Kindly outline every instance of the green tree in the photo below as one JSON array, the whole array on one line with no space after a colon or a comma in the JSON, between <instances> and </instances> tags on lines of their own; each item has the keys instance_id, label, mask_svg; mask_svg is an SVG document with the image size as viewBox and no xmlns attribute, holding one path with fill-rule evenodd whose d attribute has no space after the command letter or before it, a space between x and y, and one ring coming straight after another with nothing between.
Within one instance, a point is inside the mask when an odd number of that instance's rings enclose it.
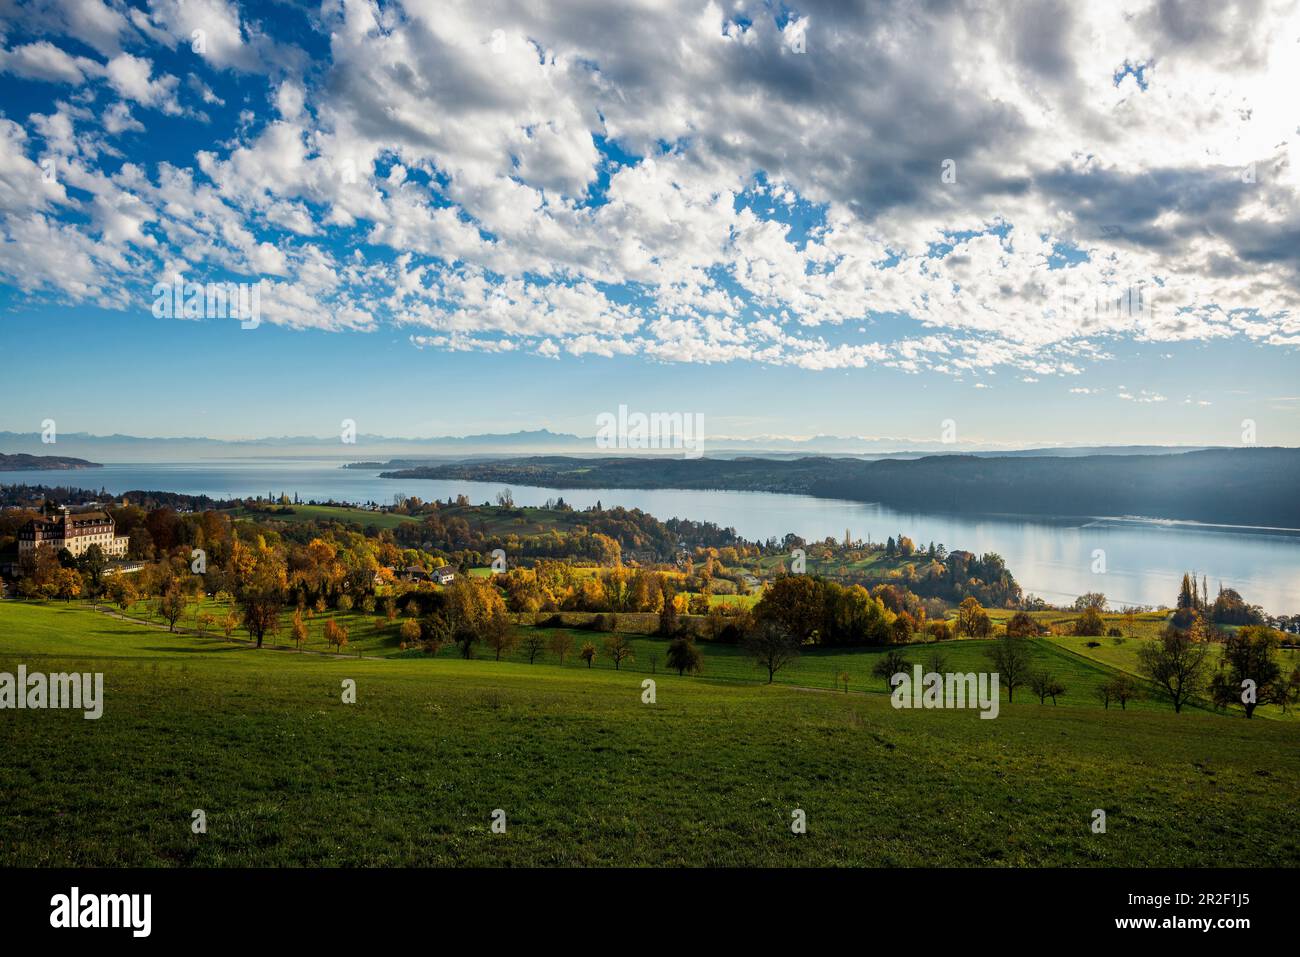
<instances>
[{"instance_id":1,"label":"green tree","mask_svg":"<svg viewBox=\"0 0 1300 957\"><path fill-rule=\"evenodd\" d=\"M1138 653L1139 668L1144 675L1169 695L1176 713L1180 713L1183 706L1203 689L1206 679L1208 648L1206 644L1194 641L1187 633L1171 627L1162 637L1139 648Z\"/></svg>"},{"instance_id":2,"label":"green tree","mask_svg":"<svg viewBox=\"0 0 1300 957\"><path fill-rule=\"evenodd\" d=\"M1090 605L1085 608L1075 624L1075 635L1089 637L1101 636L1105 630L1104 620L1096 607Z\"/></svg>"},{"instance_id":3,"label":"green tree","mask_svg":"<svg viewBox=\"0 0 1300 957\"><path fill-rule=\"evenodd\" d=\"M1221 659L1227 670L1227 680L1233 687L1235 696L1241 701L1248 719L1252 717L1258 703L1271 700L1274 696L1274 686L1283 679L1282 669L1273 655L1280 644L1278 635L1270 628L1263 626L1242 626L1224 640ZM1245 694L1247 681L1254 682L1254 695Z\"/></svg>"},{"instance_id":4,"label":"green tree","mask_svg":"<svg viewBox=\"0 0 1300 957\"><path fill-rule=\"evenodd\" d=\"M912 666L908 660L901 651L893 650L878 659L872 669L872 675L883 679L887 690L892 690L893 686L892 678L899 673L908 673Z\"/></svg>"},{"instance_id":5,"label":"green tree","mask_svg":"<svg viewBox=\"0 0 1300 957\"><path fill-rule=\"evenodd\" d=\"M683 636L674 639L669 643L666 656L667 665L678 672L680 677L686 673L696 674L701 670L703 656L692 640Z\"/></svg>"},{"instance_id":6,"label":"green tree","mask_svg":"<svg viewBox=\"0 0 1300 957\"><path fill-rule=\"evenodd\" d=\"M796 649L814 637L823 618L825 607L825 590L821 582L807 575L795 575L776 579L767 588L754 609L755 618L775 623L779 631L792 640Z\"/></svg>"},{"instance_id":7,"label":"green tree","mask_svg":"<svg viewBox=\"0 0 1300 957\"><path fill-rule=\"evenodd\" d=\"M98 542L90 545L80 558L79 566L86 577L91 597L98 597L102 591L104 572L108 565L107 557Z\"/></svg>"}]
</instances>

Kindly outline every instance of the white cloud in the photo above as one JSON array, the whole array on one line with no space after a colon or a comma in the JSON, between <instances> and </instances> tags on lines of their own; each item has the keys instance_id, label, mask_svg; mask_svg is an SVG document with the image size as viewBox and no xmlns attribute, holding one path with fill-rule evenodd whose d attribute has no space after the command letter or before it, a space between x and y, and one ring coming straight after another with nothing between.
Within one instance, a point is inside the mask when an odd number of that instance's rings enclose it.
<instances>
[{"instance_id":1,"label":"white cloud","mask_svg":"<svg viewBox=\"0 0 1300 957\"><path fill-rule=\"evenodd\" d=\"M146 107L158 109L165 113L178 114L181 109L176 99L177 77L164 73L156 79L152 79L153 65L149 59L137 57L127 53L122 53L110 60L105 68L109 84L122 97Z\"/></svg>"},{"instance_id":2,"label":"white cloud","mask_svg":"<svg viewBox=\"0 0 1300 957\"><path fill-rule=\"evenodd\" d=\"M1010 366L1027 383L1108 361L1115 341L1149 344L1238 338L1285 348L1300 342L1300 186L1283 181L1296 128L1290 93L1300 82L1295 3L1254 0L1247 11L1146 2L1129 9L1042 4L921 6L882 0L865 16L815 5L780 28L764 3L544 6L513 0L389 4L340 0L311 15L330 53L314 70L227 0L150 0L147 13L90 0L42 5L36 21L109 57L106 67L41 38L0 52L0 71L84 87L82 100L32 118L20 160L46 147L75 158L87 226L44 224L68 247L67 228L108 244L61 283L42 270L28 280L97 297L130 281L111 264L173 261L275 277L285 324L347 330L409 325L421 347L585 356L637 355L659 362L760 362L820 370L880 366L976 377ZM105 140L182 113L177 78L156 68L148 42L196 57L186 95L217 110L220 70L275 73L238 108L250 111L182 170L141 155L131 177L93 175L90 167L143 136ZM29 237L54 198L0 181L0 197ZM120 102L86 104L101 73ZM1164 402L1158 392L1119 391L1130 402ZM17 161L0 174L22 179L31 170ZM955 161L956 182L940 179L946 159Z\"/></svg>"},{"instance_id":3,"label":"white cloud","mask_svg":"<svg viewBox=\"0 0 1300 957\"><path fill-rule=\"evenodd\" d=\"M95 61L85 57L71 55L49 41L43 40L18 46L8 50L0 49L0 71L24 78L77 85L82 84L89 77L102 74L102 66Z\"/></svg>"}]
</instances>

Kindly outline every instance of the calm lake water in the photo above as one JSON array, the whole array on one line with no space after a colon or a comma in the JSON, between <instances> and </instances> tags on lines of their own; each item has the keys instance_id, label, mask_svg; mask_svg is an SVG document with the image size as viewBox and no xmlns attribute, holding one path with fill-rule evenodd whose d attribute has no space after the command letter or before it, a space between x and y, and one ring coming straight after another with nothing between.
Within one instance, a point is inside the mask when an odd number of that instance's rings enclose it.
<instances>
[{"instance_id":1,"label":"calm lake water","mask_svg":"<svg viewBox=\"0 0 1300 957\"><path fill-rule=\"evenodd\" d=\"M1183 571L1191 569L1208 576L1212 592L1221 582L1273 613L1300 612L1300 531L1270 531L1127 519L1059 519L969 516L904 512L878 505L773 493L618 489L566 490L511 486L517 505L539 505L559 495L577 508L601 503L639 508L661 519L678 517L730 526L747 539L779 538L792 531L810 540L845 534L879 541L901 532L923 545L931 541L980 553L990 551L1000 553L1025 591L1055 602L1068 601L1086 591L1103 591L1114 604L1169 604L1174 600ZM214 460L206 462L144 465L110 464L98 469L73 472L4 472L2 483L67 484L119 494L130 489L160 490L225 497L296 494L303 500L391 503L395 495L442 499L464 493L475 503L492 500L502 486L475 482L379 479L377 470L342 469L338 463L295 460ZM1093 574L1093 552L1105 551L1106 573Z\"/></svg>"}]
</instances>

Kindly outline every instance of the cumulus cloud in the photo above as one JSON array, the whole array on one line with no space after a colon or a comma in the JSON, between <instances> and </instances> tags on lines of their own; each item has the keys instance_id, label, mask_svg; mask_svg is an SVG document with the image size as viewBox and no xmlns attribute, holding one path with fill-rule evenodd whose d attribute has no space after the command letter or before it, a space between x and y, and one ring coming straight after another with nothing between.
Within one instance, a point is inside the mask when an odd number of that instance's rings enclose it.
<instances>
[{"instance_id":1,"label":"cumulus cloud","mask_svg":"<svg viewBox=\"0 0 1300 957\"><path fill-rule=\"evenodd\" d=\"M0 71L20 77L51 82L79 85L85 81L88 75L100 75L103 68L95 61L86 57L71 55L49 41L43 40L18 46L11 49L0 49Z\"/></svg>"},{"instance_id":2,"label":"cumulus cloud","mask_svg":"<svg viewBox=\"0 0 1300 957\"><path fill-rule=\"evenodd\" d=\"M0 70L30 80L112 90L116 102L93 112L104 135L152 132L188 112L179 95L225 118L184 168L101 141L73 104L50 113L18 145L29 162L52 144L81 158L77 173L91 196L80 217L44 225L108 244L67 275L32 275L68 296L101 296L130 282L112 263L183 261L192 268L273 276L285 324L355 330L404 325L419 348L573 356L637 355L656 362L752 362L821 370L875 366L975 377L1009 366L1026 382L1075 374L1110 357L1113 344L1242 339L1283 348L1300 344L1300 161L1291 91L1300 86L1300 17L1294 0L1246 0L1233 6L1153 0L1126 9L1035 0L996 5L875 0L854 11L830 0L805 0L786 13L762 2L638 4L331 0L310 17L321 58L310 67L272 17L225 0L153 0L132 12L97 0L37 3L34 35L8 34ZM190 49L198 56L183 90L162 54ZM51 211L12 195L16 231ZM84 173L120 148L126 173ZM223 72L253 76L233 99L217 77ZM72 38L105 58L82 57L59 38ZM1130 402L1166 401L1142 390L1118 393Z\"/></svg>"}]
</instances>

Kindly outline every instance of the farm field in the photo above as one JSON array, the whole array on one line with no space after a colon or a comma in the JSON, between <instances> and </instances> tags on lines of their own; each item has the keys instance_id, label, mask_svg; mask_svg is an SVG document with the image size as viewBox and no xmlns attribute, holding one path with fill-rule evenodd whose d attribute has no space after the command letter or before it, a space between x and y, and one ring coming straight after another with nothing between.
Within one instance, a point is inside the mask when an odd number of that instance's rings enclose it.
<instances>
[{"instance_id":1,"label":"farm field","mask_svg":"<svg viewBox=\"0 0 1300 957\"><path fill-rule=\"evenodd\" d=\"M1057 708L1020 695L990 722L972 711L895 711L884 694L848 694L658 674L656 704L641 702L645 640L634 671L453 658L359 660L246 648L219 638L172 634L72 606L0 603L0 669L104 671L106 708L97 722L68 711L5 711L0 720L1 863L8 866L425 865L964 865L1179 866L1300 864L1300 844L1289 821L1300 772L1295 725L1150 706L1106 711L1067 696ZM1067 683L1087 683L1091 662L1065 672L1066 651L1043 645ZM954 669L980 653L979 642L956 642L947 650ZM708 646L705 665L722 673L748 666ZM837 668L808 654L798 666L809 680ZM792 808L807 812L808 834L795 836L788 826ZM507 813L507 834L492 834L489 814L499 807ZM343 705L339 690L345 677L357 684L357 703ZM1107 834L1090 833L1094 808L1107 810ZM207 814L208 834L190 833L194 808Z\"/></svg>"}]
</instances>

